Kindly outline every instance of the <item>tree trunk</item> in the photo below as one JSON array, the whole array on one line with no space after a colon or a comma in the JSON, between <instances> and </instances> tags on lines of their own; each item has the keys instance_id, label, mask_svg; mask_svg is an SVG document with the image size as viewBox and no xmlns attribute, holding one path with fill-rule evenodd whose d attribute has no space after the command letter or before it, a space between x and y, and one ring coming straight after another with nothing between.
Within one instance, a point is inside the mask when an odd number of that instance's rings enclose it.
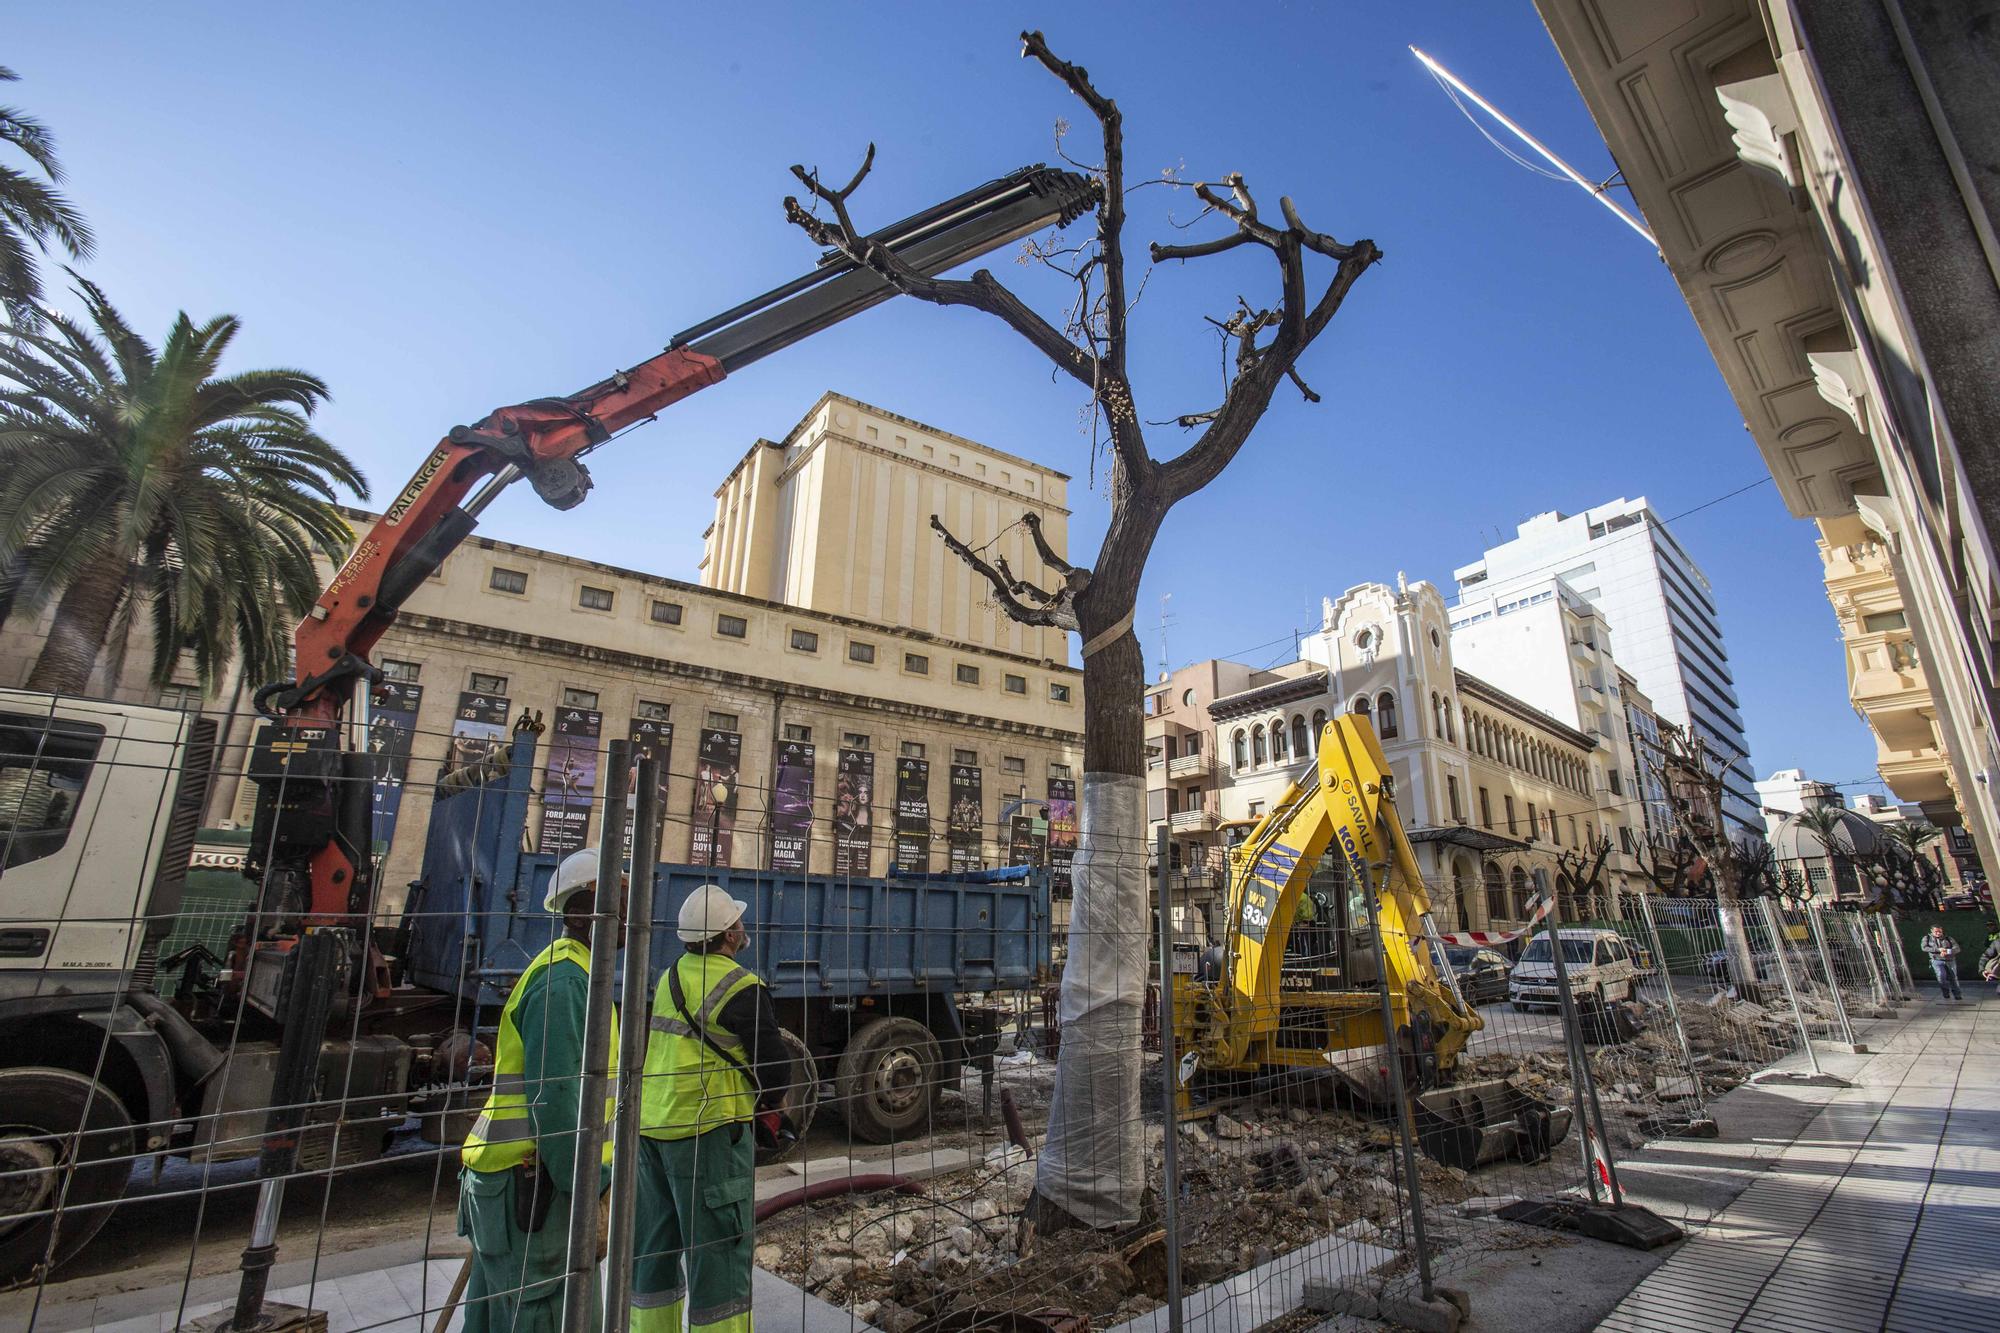
<instances>
[{"instance_id":1,"label":"tree trunk","mask_svg":"<svg viewBox=\"0 0 2000 1333\"><path fill-rule=\"evenodd\" d=\"M1129 628L1084 660L1085 752L1078 844L1073 868L1073 902L1060 1004L1062 1036L1045 1145L1038 1159L1035 1192L1028 1217L1044 1232L1080 1225L1103 1229L1138 1222L1147 1169L1140 1097L1142 1009L1150 972L1143 727L1144 664L1139 641ZM1128 597L1122 610L1086 618L1083 641L1091 642L1094 623L1116 625L1132 603Z\"/></svg>"},{"instance_id":2,"label":"tree trunk","mask_svg":"<svg viewBox=\"0 0 2000 1333\"><path fill-rule=\"evenodd\" d=\"M63 694L82 694L88 689L93 669L104 645L130 575L126 561L111 552L87 564L70 583L59 600L48 637L24 687L29 690Z\"/></svg>"}]
</instances>

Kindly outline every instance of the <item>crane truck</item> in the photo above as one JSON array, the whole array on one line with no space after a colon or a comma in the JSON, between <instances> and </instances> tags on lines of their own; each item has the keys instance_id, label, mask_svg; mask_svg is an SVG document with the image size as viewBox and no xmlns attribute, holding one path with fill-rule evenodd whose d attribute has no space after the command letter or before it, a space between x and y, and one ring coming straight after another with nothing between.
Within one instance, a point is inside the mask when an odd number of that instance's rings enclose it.
<instances>
[{"instance_id":1,"label":"crane truck","mask_svg":"<svg viewBox=\"0 0 2000 1333\"><path fill-rule=\"evenodd\" d=\"M1435 1159L1467 1169L1500 1159L1540 1160L1568 1133L1571 1111L1535 1099L1501 1080L1457 1082L1458 1067L1484 1019L1459 991L1434 922L1421 872L1396 810L1394 774L1366 717L1348 714L1328 721L1319 738L1314 761L1231 851L1222 936L1194 973L1173 976L1172 1013L1177 1048L1185 1054L1176 1072L1183 1115L1197 1113L1203 1094L1226 1093L1275 1072L1316 1071L1337 1078L1366 1106L1391 1108L1398 1087L1408 1099L1421 1145ZM1310 924L1300 920L1300 905L1309 893L1315 905Z\"/></svg>"},{"instance_id":2,"label":"crane truck","mask_svg":"<svg viewBox=\"0 0 2000 1333\"><path fill-rule=\"evenodd\" d=\"M751 363L889 299L897 290L880 272L829 252L811 273L677 334L662 352L575 393L504 406L441 439L349 555L295 631L295 677L258 689L254 703L265 716L249 765L259 791L245 871L256 891L204 998L169 1005L154 989L158 945L173 926L217 754L215 721L172 709L0 691L0 869L7 907L0 925L0 1282L51 1269L79 1251L101 1226L141 1156L186 1151L201 1160L254 1155L287 1045L288 1019L303 1008L333 1015L319 1044L317 1097L334 1099L342 1126L382 1124L475 1075L481 1002L506 993L496 974L476 978L472 999L414 980L392 932L368 929L377 908L369 778L355 698L381 677L367 655L400 610L506 488L524 477L543 500L564 511L583 501L592 483L582 455ZM1046 228L1065 226L1099 204L1094 181L1038 164L1012 173L871 234L868 244L931 276ZM316 931L336 931L342 943L323 1004L301 1005L300 942ZM852 1013L836 1035L821 1027L820 1055L852 1033L883 1055L885 1022L921 1051L923 1025L909 1014ZM310 1044L287 1067L312 1068Z\"/></svg>"}]
</instances>

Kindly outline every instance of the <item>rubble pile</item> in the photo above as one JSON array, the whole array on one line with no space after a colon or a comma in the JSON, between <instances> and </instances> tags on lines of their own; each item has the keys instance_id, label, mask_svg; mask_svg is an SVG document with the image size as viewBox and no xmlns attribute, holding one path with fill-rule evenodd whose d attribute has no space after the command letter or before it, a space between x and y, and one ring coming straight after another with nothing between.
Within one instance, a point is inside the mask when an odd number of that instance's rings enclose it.
<instances>
[{"instance_id":1,"label":"rubble pile","mask_svg":"<svg viewBox=\"0 0 2000 1333\"><path fill-rule=\"evenodd\" d=\"M982 1165L925 1181L923 1195L835 1199L782 1214L760 1229L756 1263L889 1333L909 1333L966 1311L1036 1314L1059 1309L1103 1326L1122 1322L1157 1307L1165 1297L1165 1239L1157 1201L1149 1194L1146 1215L1136 1228L1119 1235L1073 1232L1033 1239L1022 1255L1020 1218L1033 1185L1034 1161L1012 1145L992 1148ZM1179 1210L1183 1283L1190 1291L1257 1266L1336 1231L1356 1241L1399 1249L1404 1207L1398 1184L1397 1142L1390 1128L1338 1111L1258 1104L1183 1125L1179 1158L1183 1187ZM1421 1163L1426 1202L1455 1204L1483 1193L1467 1173L1426 1160ZM1163 1128L1148 1126L1149 1180L1160 1180Z\"/></svg>"}]
</instances>

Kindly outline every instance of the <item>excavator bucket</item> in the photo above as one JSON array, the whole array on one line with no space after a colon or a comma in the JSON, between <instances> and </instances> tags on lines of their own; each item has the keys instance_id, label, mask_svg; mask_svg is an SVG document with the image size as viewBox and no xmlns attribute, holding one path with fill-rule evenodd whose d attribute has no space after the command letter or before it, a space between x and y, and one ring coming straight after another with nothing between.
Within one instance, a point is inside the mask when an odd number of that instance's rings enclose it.
<instances>
[{"instance_id":1,"label":"excavator bucket","mask_svg":"<svg viewBox=\"0 0 2000 1333\"><path fill-rule=\"evenodd\" d=\"M1436 1161L1469 1171L1502 1159L1532 1163L1545 1159L1568 1134L1573 1117L1570 1108L1542 1101L1500 1079L1435 1089L1418 1094L1414 1100L1415 1121L1421 1149Z\"/></svg>"}]
</instances>

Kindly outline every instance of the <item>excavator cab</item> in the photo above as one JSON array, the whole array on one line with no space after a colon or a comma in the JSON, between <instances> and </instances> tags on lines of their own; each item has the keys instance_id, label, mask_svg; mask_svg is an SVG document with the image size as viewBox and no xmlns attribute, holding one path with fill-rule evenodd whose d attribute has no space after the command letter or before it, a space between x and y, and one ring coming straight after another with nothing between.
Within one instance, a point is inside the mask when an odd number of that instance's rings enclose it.
<instances>
[{"instance_id":1,"label":"excavator cab","mask_svg":"<svg viewBox=\"0 0 2000 1333\"><path fill-rule=\"evenodd\" d=\"M1423 879L1395 807L1393 773L1366 718L1345 715L1326 724L1316 762L1232 848L1222 936L1197 974L1174 976L1172 1013L1178 1045L1192 1057L1179 1092L1183 1113L1194 1112L1194 1078L1227 1082L1288 1069L1322 1071L1344 1083L1362 1103L1393 1111L1397 1085L1407 1098L1426 1152L1464 1169L1506 1157L1539 1161L1569 1131L1569 1110L1537 1101L1502 1080L1467 1085L1454 1078L1460 1059L1484 1020L1460 994L1442 952ZM1399 1078L1393 1078L1388 1052L1392 1045Z\"/></svg>"}]
</instances>

